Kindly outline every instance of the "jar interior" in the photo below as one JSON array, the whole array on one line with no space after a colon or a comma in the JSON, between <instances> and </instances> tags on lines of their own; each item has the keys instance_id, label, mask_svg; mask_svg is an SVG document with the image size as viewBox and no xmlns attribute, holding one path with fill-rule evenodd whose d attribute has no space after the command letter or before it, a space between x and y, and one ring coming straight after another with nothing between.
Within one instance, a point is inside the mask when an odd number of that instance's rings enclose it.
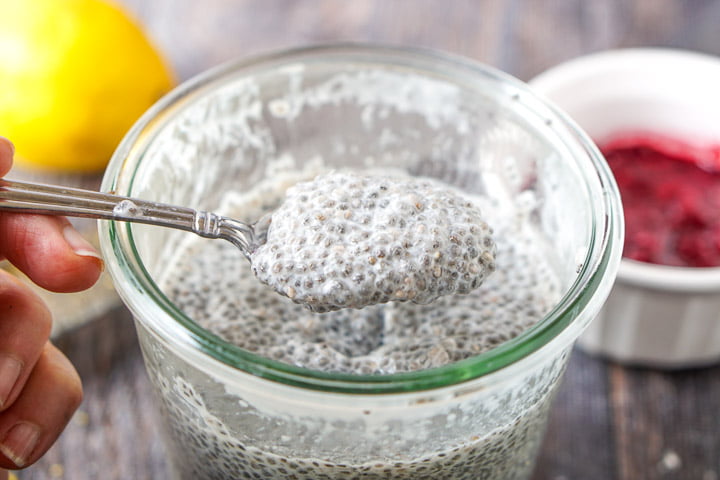
<instances>
[{"instance_id":1,"label":"jar interior","mask_svg":"<svg viewBox=\"0 0 720 480\"><path fill-rule=\"evenodd\" d=\"M540 245L566 294L577 285L580 271L597 251L597 199L590 193L602 189L586 151L569 142L565 121L517 84L484 72L441 71L430 64L398 63L391 65L361 56L353 62L331 57L302 62L278 62L227 72L179 96L173 104L155 117L129 152L131 171L121 172L116 182L116 193L223 214L227 192L248 192L262 182L291 172L349 168L382 169L436 178L469 193L493 198L504 217L516 217L538 232ZM135 258L148 282L163 296L159 285L174 254L189 233L142 225L127 225Z\"/></svg>"},{"instance_id":2,"label":"jar interior","mask_svg":"<svg viewBox=\"0 0 720 480\"><path fill-rule=\"evenodd\" d=\"M527 109L511 89L497 95L497 85L477 85L471 90L442 78L430 78L400 67L395 72L371 64L346 66L329 63L304 67L291 65L225 80L225 84L211 92L186 99L168 120L153 132L153 139L139 155L143 156L132 177L131 196L222 213L223 196L230 191L247 191L263 179L289 171L298 171L317 161L328 169L353 168L387 168L442 180L469 193L486 195L500 199L508 215L533 203L532 221L547 240L547 253L555 262L566 290L576 280L576 266L565 261L569 252L581 261L586 255L592 231L587 189L575 164L562 156L567 153L552 137L552 124L546 125L543 118L528 118ZM153 279L162 274L164 256L186 233L133 224L133 236L141 261Z\"/></svg>"}]
</instances>

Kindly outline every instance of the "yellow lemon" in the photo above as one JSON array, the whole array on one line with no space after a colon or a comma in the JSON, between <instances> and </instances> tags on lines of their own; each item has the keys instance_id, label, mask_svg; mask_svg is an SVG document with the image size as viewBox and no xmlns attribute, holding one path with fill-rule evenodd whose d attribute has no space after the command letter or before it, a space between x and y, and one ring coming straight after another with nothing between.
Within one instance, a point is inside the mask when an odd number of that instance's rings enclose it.
<instances>
[{"instance_id":1,"label":"yellow lemon","mask_svg":"<svg viewBox=\"0 0 720 480\"><path fill-rule=\"evenodd\" d=\"M161 56L135 22L117 6L101 0L0 0L0 134L12 140L16 148L16 161L25 165L65 171L91 172L103 169L120 139L140 115L174 85L173 75Z\"/></svg>"}]
</instances>

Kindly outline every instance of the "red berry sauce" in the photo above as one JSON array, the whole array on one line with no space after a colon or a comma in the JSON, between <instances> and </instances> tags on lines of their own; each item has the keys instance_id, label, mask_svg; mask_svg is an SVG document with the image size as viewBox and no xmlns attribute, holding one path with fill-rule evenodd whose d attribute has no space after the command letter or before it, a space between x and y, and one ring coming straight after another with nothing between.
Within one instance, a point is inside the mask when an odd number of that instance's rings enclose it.
<instances>
[{"instance_id":1,"label":"red berry sauce","mask_svg":"<svg viewBox=\"0 0 720 480\"><path fill-rule=\"evenodd\" d=\"M697 267L709 267L720 266L720 147L700 150L684 143L670 139L648 135L632 135L612 140L601 148L618 183L625 213L626 233L623 256L637 261L674 266Z\"/></svg>"}]
</instances>

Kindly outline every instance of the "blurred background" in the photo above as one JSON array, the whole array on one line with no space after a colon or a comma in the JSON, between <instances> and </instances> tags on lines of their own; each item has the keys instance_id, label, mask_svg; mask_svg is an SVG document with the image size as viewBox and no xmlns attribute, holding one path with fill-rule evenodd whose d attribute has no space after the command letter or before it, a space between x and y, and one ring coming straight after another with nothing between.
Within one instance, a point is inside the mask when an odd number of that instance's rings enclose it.
<instances>
[{"instance_id":1,"label":"blurred background","mask_svg":"<svg viewBox=\"0 0 720 480\"><path fill-rule=\"evenodd\" d=\"M562 61L588 52L612 48L649 45L687 48L720 55L720 2L709 0L452 0L440 2L429 0L356 0L352 1L322 0L207 0L200 2L189 0L121 0L143 23L160 48L166 52L179 77L183 79L226 60L272 49L339 40L366 41L429 47L462 55L490 64L525 80Z\"/></svg>"},{"instance_id":2,"label":"blurred background","mask_svg":"<svg viewBox=\"0 0 720 480\"><path fill-rule=\"evenodd\" d=\"M174 72L178 82L224 62L280 48L338 41L375 42L438 49L484 62L526 81L557 63L592 52L622 47L653 46L684 48L720 56L720 0L202 0L117 0L118 4L134 17ZM679 479L717 480L720 476L720 417L716 413L720 398L720 368L710 368L681 372L664 372L624 367L575 352L555 407L534 480ZM157 416L128 313L120 306L107 283L91 296L53 298L56 324L55 340L75 363L85 382L86 400L60 440L38 464L15 475L22 479L169 479L157 423ZM96 185L101 173L62 175L63 180L88 185ZM130 77L142 75L142 71L126 72Z\"/></svg>"}]
</instances>

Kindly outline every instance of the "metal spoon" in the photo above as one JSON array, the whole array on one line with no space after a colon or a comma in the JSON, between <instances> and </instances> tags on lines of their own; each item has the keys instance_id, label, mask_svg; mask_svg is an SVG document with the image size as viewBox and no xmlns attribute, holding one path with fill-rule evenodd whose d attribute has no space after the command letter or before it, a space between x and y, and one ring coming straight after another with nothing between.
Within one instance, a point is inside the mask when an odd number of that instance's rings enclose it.
<instances>
[{"instance_id":1,"label":"metal spoon","mask_svg":"<svg viewBox=\"0 0 720 480\"><path fill-rule=\"evenodd\" d=\"M270 221L269 215L252 224L246 223L210 212L127 197L74 188L0 179L0 210L24 211L34 213L105 219L149 224L174 228L195 233L203 237L224 239L229 241L239 248L249 261L254 250L265 242Z\"/></svg>"}]
</instances>

